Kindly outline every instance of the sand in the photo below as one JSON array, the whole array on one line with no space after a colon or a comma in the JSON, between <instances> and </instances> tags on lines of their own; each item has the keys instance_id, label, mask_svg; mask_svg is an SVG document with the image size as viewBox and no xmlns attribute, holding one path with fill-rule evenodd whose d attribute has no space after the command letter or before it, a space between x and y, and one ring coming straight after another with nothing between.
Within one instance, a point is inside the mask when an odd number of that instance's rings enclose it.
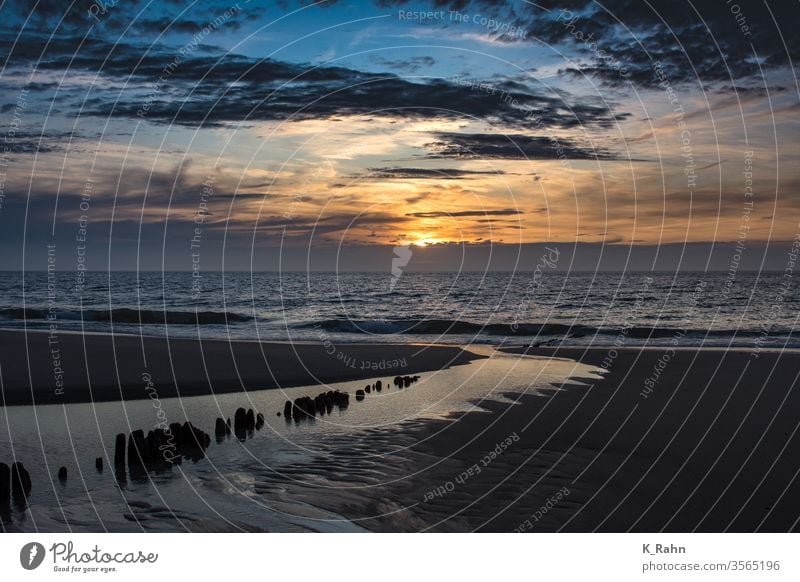
<instances>
[{"instance_id":1,"label":"sand","mask_svg":"<svg viewBox=\"0 0 800 582\"><path fill-rule=\"evenodd\" d=\"M398 481L358 491L357 495L332 502L330 508L375 531L483 531L652 532L787 531L800 529L800 434L800 395L796 389L800 367L800 353L763 353L755 360L748 352L705 349L677 350L645 399L642 390L665 351L661 349L620 349L613 360L606 377L587 386L568 382L544 396L508 395L521 405L489 403L490 414L476 412L459 415L456 420L409 424L403 441L419 443L398 462ZM599 365L610 353L603 349L538 349L527 352L545 356L567 357ZM511 434L519 437L485 465L483 459Z\"/></svg>"},{"instance_id":2,"label":"sand","mask_svg":"<svg viewBox=\"0 0 800 582\"><path fill-rule=\"evenodd\" d=\"M370 436L369 444L385 438L396 450L369 461L369 486L337 489L335 495L322 495L311 485L304 501L329 510L373 531L491 531L644 532L797 531L800 527L800 395L796 389L800 368L800 352L763 352L755 359L746 350L678 349L665 361L665 349L608 349L540 348L526 351L536 357L564 357L599 366L605 362L609 370L602 380L571 378L544 394L507 394L516 404L492 402L482 404L491 413L471 412L446 419L409 421ZM59 335L58 350L65 383L61 395L54 389L53 360L45 334L0 333L3 393L6 404L148 398L146 371L161 398L216 392L238 391L437 370L480 357L453 346L341 345L330 354L330 346L215 342L99 335ZM352 465L350 473L332 470L327 479L361 480L368 478ZM385 367L378 373L362 362Z\"/></svg>"},{"instance_id":3,"label":"sand","mask_svg":"<svg viewBox=\"0 0 800 582\"><path fill-rule=\"evenodd\" d=\"M48 334L40 332L0 331L0 359L3 403L7 405L46 404L139 399L149 398L153 390L162 398L330 383L342 381L418 373L466 363L480 357L456 347L417 345L307 344L210 341L101 334L58 334L56 342L51 343Z\"/></svg>"}]
</instances>

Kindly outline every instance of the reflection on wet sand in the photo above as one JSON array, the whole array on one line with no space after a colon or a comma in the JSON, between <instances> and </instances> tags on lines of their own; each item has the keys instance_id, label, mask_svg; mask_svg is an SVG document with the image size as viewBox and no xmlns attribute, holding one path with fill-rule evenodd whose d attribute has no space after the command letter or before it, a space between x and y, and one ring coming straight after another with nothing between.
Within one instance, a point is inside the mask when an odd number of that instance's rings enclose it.
<instances>
[{"instance_id":1,"label":"reflection on wet sand","mask_svg":"<svg viewBox=\"0 0 800 582\"><path fill-rule=\"evenodd\" d=\"M308 387L161 400L157 412L148 401L20 407L0 418L2 433L11 436L0 445L30 466L33 487L27 508L13 506L1 518L6 531L139 531L353 531L362 527L344 515L347 511L332 510L323 500L348 500L354 491L397 478L413 454L415 428L459 411L480 410L475 404L504 399L508 391L537 393L573 374L590 375L593 368L565 360L548 360L497 354L466 365L423 375L372 379L367 386L361 380L320 387ZM70 479L57 480L55 466L67 466ZM353 407L349 396L358 390L365 396ZM113 475L101 471L104 464L114 467ZM214 440L204 429L214 430Z\"/></svg>"}]
</instances>

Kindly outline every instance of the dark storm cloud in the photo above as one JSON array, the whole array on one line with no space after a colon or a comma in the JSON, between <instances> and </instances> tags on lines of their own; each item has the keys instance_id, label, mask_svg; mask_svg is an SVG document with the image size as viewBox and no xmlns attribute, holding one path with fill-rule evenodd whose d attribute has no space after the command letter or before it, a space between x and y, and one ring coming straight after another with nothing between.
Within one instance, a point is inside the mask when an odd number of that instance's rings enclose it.
<instances>
[{"instance_id":1,"label":"dark storm cloud","mask_svg":"<svg viewBox=\"0 0 800 582\"><path fill-rule=\"evenodd\" d=\"M234 56L215 66L210 60L191 63L191 67L203 70L202 74L181 77L185 81L184 96L187 89L193 91L191 100L155 98L147 113L147 119L188 125L215 124L245 120L298 120L328 118L350 115L372 116L377 115L402 119L485 120L494 123L533 128L543 123L562 128L583 126L612 127L622 116L613 113L606 107L564 102L563 98L533 94L519 94L514 97L537 113L539 121L534 121L507 102L478 92L468 91L448 81L442 80L415 83L390 75L378 75L337 67L310 68L273 61L245 61ZM117 106L96 110L92 114L137 117L142 109L142 101L122 100ZM192 79L201 78L206 72L210 73L196 87Z\"/></svg>"},{"instance_id":2,"label":"dark storm cloud","mask_svg":"<svg viewBox=\"0 0 800 582\"><path fill-rule=\"evenodd\" d=\"M729 3L722 0L651 0L610 0L600 3L590 0L545 0L536 3L483 0L431 0L430 6L491 16L501 22L527 31L524 42L564 45L580 52L591 63L582 67L566 63L561 72L568 75L592 75L616 84L631 82L645 87L657 84L652 65L658 60L672 83L698 80L702 83L721 82L742 86L741 81L759 77L759 60L765 69L786 67L800 59L800 34L797 29L797 3L790 1L739 0ZM63 40L71 34L84 34L90 24L105 32L132 25L134 32L158 34L166 30L190 35L232 6L229 0L199 2L186 14L176 19L185 6L180 3L160 3L158 14L150 8L140 15L145 3L140 0L120 1L98 19L88 13L95 2L80 0L71 5L53 0L38 1L31 26L43 33L40 40L27 38L15 49L15 59L29 48L38 55L38 45L49 39L53 27L60 21L57 35L52 36L50 52L69 58L76 52L67 45L78 38ZM130 45L121 44L105 67L107 74L157 78L167 56L151 53L137 66L147 44L128 52ZM263 6L244 6L222 25L232 32L263 15ZM94 35L73 66L92 68L95 63L86 60L86 52L103 59L110 52L98 35ZM401 59L378 61L406 73L435 63L430 55ZM196 80L209 70L210 62L184 63L174 79ZM32 11L30 2L11 2L12 9L22 20ZM409 3L405 0L376 0L379 6L399 6ZM521 42L519 37L506 38L501 31L485 31L499 40ZM64 59L47 59L53 68L64 68ZM178 121L196 119L196 111L178 115ZM231 77L253 64L243 59ZM263 74L263 65L251 75ZM619 67L625 67L626 75L620 75Z\"/></svg>"},{"instance_id":3,"label":"dark storm cloud","mask_svg":"<svg viewBox=\"0 0 800 582\"><path fill-rule=\"evenodd\" d=\"M248 2L237 2L230 0L200 0L190 3L172 0L157 2L145 0L125 0L114 2L110 0L40 0L33 2L22 0L4 1L4 9L18 18L20 23L27 19L26 30L33 29L50 32L57 26L60 33L84 33L93 27L107 34L136 32L158 34L168 30L179 33L193 33L202 28L219 15L231 10L226 26L233 30L238 30L248 22L259 18L259 10L254 4L247 6ZM13 21L5 26L14 27Z\"/></svg>"},{"instance_id":4,"label":"dark storm cloud","mask_svg":"<svg viewBox=\"0 0 800 582\"><path fill-rule=\"evenodd\" d=\"M566 139L557 139L552 136L531 136L519 134L506 135L498 134L467 134L440 132L433 135L438 139L425 145L429 159L488 159L527 160L540 159L607 160L620 159L604 149L584 147Z\"/></svg>"},{"instance_id":5,"label":"dark storm cloud","mask_svg":"<svg viewBox=\"0 0 800 582\"><path fill-rule=\"evenodd\" d=\"M788 67L800 58L800 36L797 25L797 3L792 0L765 1L761 0L652 0L645 2L638 0L543 0L536 2L513 3L488 0L433 0L431 4L437 7L491 16L499 21L526 31L525 42L570 46L581 52L592 64L582 68L565 67L563 72L594 75L616 85L630 81L637 85L652 86L656 84L652 68L653 62L660 60L672 83L693 81L708 82L727 82L760 76L758 59L764 68ZM499 30L492 35L499 41L520 42L520 36L510 36ZM380 4L394 6L407 4L408 0L378 0ZM620 75L620 66L628 70L626 75Z\"/></svg>"},{"instance_id":6,"label":"dark storm cloud","mask_svg":"<svg viewBox=\"0 0 800 582\"><path fill-rule=\"evenodd\" d=\"M199 17L189 18L171 18L167 17L159 18L151 18L139 19L134 23L133 28L138 32L159 34L169 31L175 33L194 34L201 30L209 24L209 20L207 16L204 18ZM238 31L249 22L257 20L259 16L256 12L242 15L238 18L234 17L226 20L223 26L226 30L233 31ZM221 7L220 12L224 13L230 6L225 7Z\"/></svg>"},{"instance_id":7,"label":"dark storm cloud","mask_svg":"<svg viewBox=\"0 0 800 582\"><path fill-rule=\"evenodd\" d=\"M436 62L434 58L430 56L418 56L404 59L388 59L380 57L372 57L371 60L377 64L409 73L413 73L418 71L424 67L428 67L433 66Z\"/></svg>"},{"instance_id":8,"label":"dark storm cloud","mask_svg":"<svg viewBox=\"0 0 800 582\"><path fill-rule=\"evenodd\" d=\"M86 115L122 117L195 126L202 124L211 126L246 120L296 120L330 118L346 115L379 115L403 119L482 120L531 130L545 125L563 128L591 126L609 128L628 115L613 112L607 104L582 102L565 93L547 93L510 81L498 84L498 94L489 94L450 80L436 79L423 82L412 82L393 74L375 74L337 66L310 66L267 59L257 59L234 54L220 54L207 45L185 45L181 47L127 43L114 44L97 39L86 42L80 37L27 34L21 43L11 35L0 36L0 49L9 55L10 69L27 70L35 62L40 74L65 71L98 74L101 81L117 81L121 89L110 88L94 92L84 111ZM77 92L91 89L61 87L60 99L80 98Z\"/></svg>"},{"instance_id":9,"label":"dark storm cloud","mask_svg":"<svg viewBox=\"0 0 800 582\"><path fill-rule=\"evenodd\" d=\"M40 0L36 2L29 2L22 0L4 2L4 8L23 20L28 19L26 28L37 27L47 29L58 23L63 29L86 28L92 25L95 21L89 11L96 2L89 0L76 0L72 2L64 2L60 0ZM129 6L139 5L140 0L130 0Z\"/></svg>"}]
</instances>

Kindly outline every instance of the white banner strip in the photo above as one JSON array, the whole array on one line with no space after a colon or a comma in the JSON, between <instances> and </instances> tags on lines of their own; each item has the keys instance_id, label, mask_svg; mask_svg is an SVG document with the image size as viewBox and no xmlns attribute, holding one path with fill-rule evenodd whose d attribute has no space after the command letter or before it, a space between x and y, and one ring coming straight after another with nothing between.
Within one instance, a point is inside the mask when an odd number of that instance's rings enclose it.
<instances>
[{"instance_id":1,"label":"white banner strip","mask_svg":"<svg viewBox=\"0 0 800 582\"><path fill-rule=\"evenodd\" d=\"M478 581L513 580L716 580L727 579L762 581L798 579L798 537L784 534L429 534L421 535L399 534L350 535L337 534L8 534L0 536L0 567L4 580L89 579L137 580L224 580L305 580L316 577L328 582L438 580Z\"/></svg>"}]
</instances>

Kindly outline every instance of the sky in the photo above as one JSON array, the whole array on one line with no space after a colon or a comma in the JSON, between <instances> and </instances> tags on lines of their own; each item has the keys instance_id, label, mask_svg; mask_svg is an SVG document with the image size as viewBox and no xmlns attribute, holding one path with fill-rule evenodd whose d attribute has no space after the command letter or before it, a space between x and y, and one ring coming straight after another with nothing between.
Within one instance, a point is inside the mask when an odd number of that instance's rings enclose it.
<instances>
[{"instance_id":1,"label":"sky","mask_svg":"<svg viewBox=\"0 0 800 582\"><path fill-rule=\"evenodd\" d=\"M793 67L800 53L800 13L796 2L730 1L445 1L271 2L106 0L2 2L0 124L0 239L7 269L47 269L49 256L59 270L151 269L298 269L385 270L400 247L414 248L412 270L511 269L535 264L546 248L561 248L583 269L728 269L734 260L747 268L783 268L786 250L800 232L799 89Z\"/></svg>"}]
</instances>

